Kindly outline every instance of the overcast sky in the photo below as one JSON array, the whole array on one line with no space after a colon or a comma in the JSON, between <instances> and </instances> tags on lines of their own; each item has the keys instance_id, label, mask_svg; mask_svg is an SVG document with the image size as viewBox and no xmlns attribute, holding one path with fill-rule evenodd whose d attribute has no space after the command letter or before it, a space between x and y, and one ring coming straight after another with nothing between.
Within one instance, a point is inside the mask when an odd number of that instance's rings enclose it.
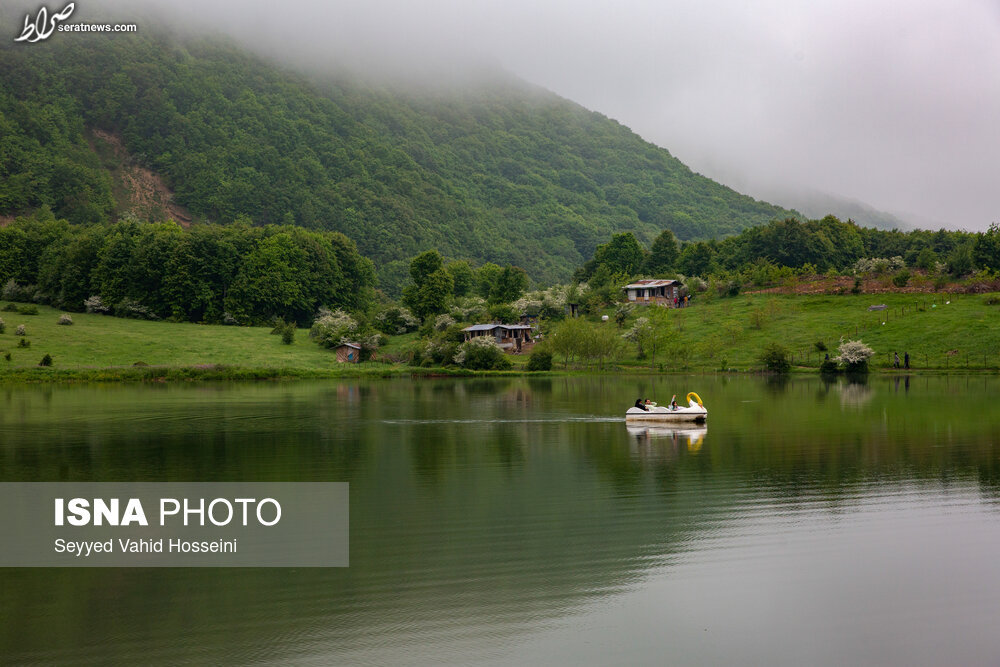
<instances>
[{"instance_id":1,"label":"overcast sky","mask_svg":"<svg viewBox=\"0 0 1000 667\"><path fill-rule=\"evenodd\" d=\"M625 124L650 141L664 147L693 168L741 191L778 202L782 193L802 188L859 200L880 209L957 228L979 230L1000 219L1000 0L618 0L614 3L585 0L264 0L103 0L115 4L114 19L126 19L138 3L154 4L176 15L180 25L230 33L272 52L317 64L427 63L429 72L485 60ZM97 20L94 0L78 0L76 21Z\"/></svg>"}]
</instances>

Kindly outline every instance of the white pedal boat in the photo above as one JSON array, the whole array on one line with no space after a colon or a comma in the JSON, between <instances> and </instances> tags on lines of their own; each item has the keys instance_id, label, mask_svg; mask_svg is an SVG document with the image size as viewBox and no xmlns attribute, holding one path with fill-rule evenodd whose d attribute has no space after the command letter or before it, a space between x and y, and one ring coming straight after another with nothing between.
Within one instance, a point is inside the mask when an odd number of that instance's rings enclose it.
<instances>
[{"instance_id":1,"label":"white pedal boat","mask_svg":"<svg viewBox=\"0 0 1000 667\"><path fill-rule=\"evenodd\" d=\"M626 423L645 422L661 423L668 422L703 422L707 420L707 411L698 395L691 391L686 397L689 403L688 407L678 407L675 411L665 406L653 405L644 410L637 407L630 407L626 413Z\"/></svg>"}]
</instances>

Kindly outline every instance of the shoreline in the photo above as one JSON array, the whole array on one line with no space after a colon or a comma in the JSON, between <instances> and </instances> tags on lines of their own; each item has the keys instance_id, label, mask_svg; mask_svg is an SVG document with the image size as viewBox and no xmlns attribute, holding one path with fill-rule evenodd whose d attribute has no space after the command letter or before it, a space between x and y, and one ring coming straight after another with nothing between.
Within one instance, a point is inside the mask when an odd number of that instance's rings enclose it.
<instances>
[{"instance_id":1,"label":"shoreline","mask_svg":"<svg viewBox=\"0 0 1000 667\"><path fill-rule=\"evenodd\" d=\"M602 369L555 369L548 371L531 371L516 369L501 371L475 371L462 368L390 366L371 368L318 369L198 365L194 366L152 366L61 369L38 367L19 368L0 371L0 385L33 384L219 382L232 381L292 381L330 379L397 378L423 379L467 377L489 378L502 377L548 378L587 375L646 376L713 375L738 376L757 376L774 379L812 376L823 377L815 367L793 367L787 375L781 375L755 370L714 370L693 368L667 371L658 371L643 367L620 366ZM913 368L909 369L875 368L866 377L893 377L937 375L974 376L1000 375L1000 368ZM845 376L844 372L827 376L833 379Z\"/></svg>"}]
</instances>

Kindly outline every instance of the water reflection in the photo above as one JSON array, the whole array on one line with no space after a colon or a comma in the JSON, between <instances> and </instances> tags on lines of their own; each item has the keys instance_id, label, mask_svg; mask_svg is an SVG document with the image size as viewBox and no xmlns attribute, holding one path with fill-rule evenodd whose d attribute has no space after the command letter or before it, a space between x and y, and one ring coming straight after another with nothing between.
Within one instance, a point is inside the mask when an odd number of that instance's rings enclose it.
<instances>
[{"instance_id":1,"label":"water reflection","mask_svg":"<svg viewBox=\"0 0 1000 667\"><path fill-rule=\"evenodd\" d=\"M576 642L616 645L621 626L572 622L588 610L609 608L677 577L693 559L715 564L721 572L753 561L741 584L779 581L798 566L781 547L791 539L822 540L822 549L867 551L865 525L893 531L880 517L943 511L952 523L929 523L921 534L896 535L903 547L920 550L925 542L960 544L969 534L943 535L941 529L967 518L981 540L998 530L978 517L995 513L1000 495L1000 423L994 412L997 378L967 382L944 378L872 378L866 383L795 378L777 387L755 378L573 377L232 385L185 387L31 387L5 392L0 420L0 472L3 480L325 480L351 483L351 567L345 571L6 571L1 606L0 654L25 662L75 658L95 662L299 662L357 664L518 661L514 648L557 627L577 629ZM680 387L694 387L712 409L712 426L625 426L621 416L634 396L671 396ZM711 584L716 575L703 572L694 577L704 595L752 617L763 613L756 601ZM860 640L865 630L823 615L829 600L820 597L802 610ZM636 638L661 652L639 655L637 662L654 662L666 649L656 635ZM853 560L856 579L877 581L881 573ZM664 619L663 597L654 597L658 606L641 611ZM956 628L945 615L933 620L943 633ZM1000 596L1000 584L986 582L983 594ZM851 539L836 531L857 524ZM720 662L741 663L739 654Z\"/></svg>"},{"instance_id":2,"label":"water reflection","mask_svg":"<svg viewBox=\"0 0 1000 667\"><path fill-rule=\"evenodd\" d=\"M635 457L646 460L657 459L669 460L676 458L682 450L693 453L700 451L707 433L707 426L685 426L679 425L669 426L647 425L637 426L629 425L625 428L633 440L630 451Z\"/></svg>"}]
</instances>

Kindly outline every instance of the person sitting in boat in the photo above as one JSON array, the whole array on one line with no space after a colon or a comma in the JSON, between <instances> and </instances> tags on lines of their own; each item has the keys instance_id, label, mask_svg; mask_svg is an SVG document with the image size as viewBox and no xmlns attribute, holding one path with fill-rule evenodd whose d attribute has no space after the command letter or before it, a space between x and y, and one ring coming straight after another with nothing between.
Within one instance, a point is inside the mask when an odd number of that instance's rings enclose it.
<instances>
[{"instance_id":1,"label":"person sitting in boat","mask_svg":"<svg viewBox=\"0 0 1000 667\"><path fill-rule=\"evenodd\" d=\"M678 410L678 406L676 400L676 395L673 395L670 402L669 407L670 410Z\"/></svg>"},{"instance_id":2,"label":"person sitting in boat","mask_svg":"<svg viewBox=\"0 0 1000 667\"><path fill-rule=\"evenodd\" d=\"M643 400L644 399L638 398L637 397L634 407L641 409L648 412L648 408L644 405Z\"/></svg>"},{"instance_id":3,"label":"person sitting in boat","mask_svg":"<svg viewBox=\"0 0 1000 667\"><path fill-rule=\"evenodd\" d=\"M644 404L645 405L647 409L651 407L656 407L657 403L650 400L649 398L645 399Z\"/></svg>"}]
</instances>

